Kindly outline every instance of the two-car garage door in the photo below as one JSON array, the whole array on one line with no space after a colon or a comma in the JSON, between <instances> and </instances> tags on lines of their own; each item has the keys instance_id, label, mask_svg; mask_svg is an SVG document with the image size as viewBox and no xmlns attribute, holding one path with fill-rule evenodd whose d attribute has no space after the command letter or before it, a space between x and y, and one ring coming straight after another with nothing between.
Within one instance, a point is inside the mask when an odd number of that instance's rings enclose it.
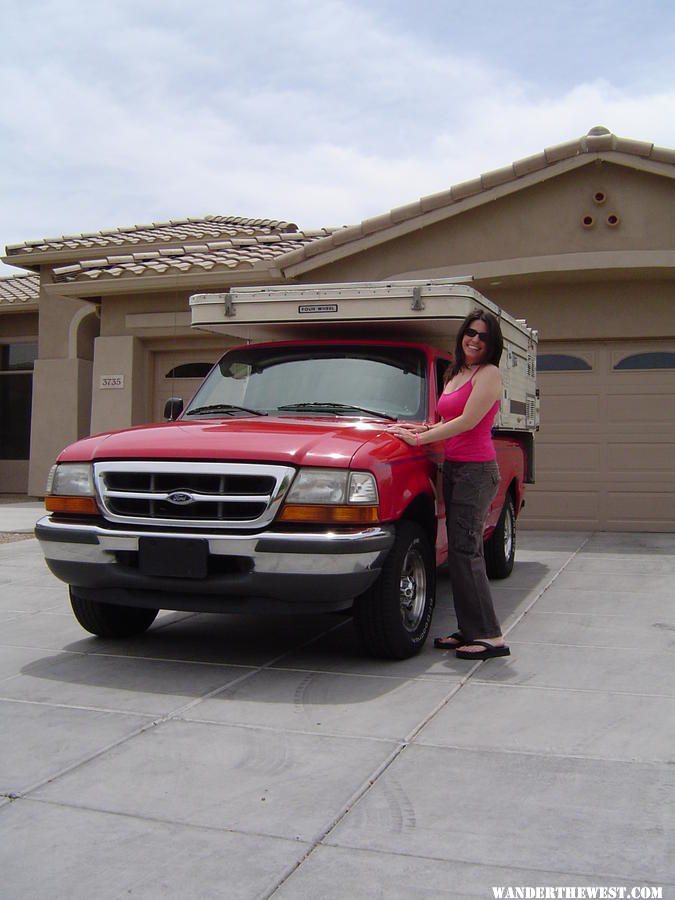
<instances>
[{"instance_id":1,"label":"two-car garage door","mask_svg":"<svg viewBox=\"0 0 675 900\"><path fill-rule=\"evenodd\" d=\"M675 490L675 454L672 447L675 434L675 355L672 342L619 342L540 343L538 360L541 407L541 428L536 440L536 484L529 487L522 523L531 527L597 529L616 531L673 531Z\"/></svg>"}]
</instances>

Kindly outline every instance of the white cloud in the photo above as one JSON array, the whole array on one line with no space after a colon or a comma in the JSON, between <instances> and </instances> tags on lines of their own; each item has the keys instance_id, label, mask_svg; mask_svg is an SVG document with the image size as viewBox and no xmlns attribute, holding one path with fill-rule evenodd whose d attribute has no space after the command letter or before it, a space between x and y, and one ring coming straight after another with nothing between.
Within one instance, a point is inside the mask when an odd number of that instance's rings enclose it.
<instances>
[{"instance_id":1,"label":"white cloud","mask_svg":"<svg viewBox=\"0 0 675 900\"><path fill-rule=\"evenodd\" d=\"M112 3L103 7L73 1L22 5L33 18L29 49L16 46L21 29L9 29L4 40L9 50L0 66L5 102L0 110L2 202L0 213L0 241L3 245L40 236L211 213L287 218L306 226L354 222L587 132L592 125L604 124L617 133L672 146L675 142L675 89L620 88L607 81L572 81L562 90L548 91L479 57L475 46L469 52L394 30L375 11L336 0L292 0L281 6L266 2L206 4L199 19L180 2Z\"/></svg>"}]
</instances>

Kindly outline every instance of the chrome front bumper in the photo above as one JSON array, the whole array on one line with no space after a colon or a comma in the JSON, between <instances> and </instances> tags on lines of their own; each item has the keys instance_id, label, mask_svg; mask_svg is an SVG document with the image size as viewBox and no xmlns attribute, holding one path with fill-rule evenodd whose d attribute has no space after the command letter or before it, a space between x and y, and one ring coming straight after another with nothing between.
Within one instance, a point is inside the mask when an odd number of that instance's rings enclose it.
<instances>
[{"instance_id":1,"label":"chrome front bumper","mask_svg":"<svg viewBox=\"0 0 675 900\"><path fill-rule=\"evenodd\" d=\"M124 605L157 605L162 608L214 611L252 611L257 599L266 608L276 601L298 608L341 609L375 581L394 540L394 525L378 525L355 530L296 533L266 531L252 535L145 530L130 531L93 524L56 522L45 516L37 523L35 531L51 572L74 589L77 595ZM202 579L147 576L132 562L142 538L201 539L207 542L211 573ZM236 561L235 571L223 572L228 560ZM153 594L151 604L144 592Z\"/></svg>"}]
</instances>

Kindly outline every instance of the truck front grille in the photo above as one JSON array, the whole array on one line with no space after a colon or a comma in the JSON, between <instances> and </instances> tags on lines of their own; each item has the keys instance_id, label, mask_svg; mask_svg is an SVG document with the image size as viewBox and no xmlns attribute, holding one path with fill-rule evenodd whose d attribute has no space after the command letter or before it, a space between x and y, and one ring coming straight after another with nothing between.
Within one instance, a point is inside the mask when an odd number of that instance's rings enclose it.
<instances>
[{"instance_id":1,"label":"truck front grille","mask_svg":"<svg viewBox=\"0 0 675 900\"><path fill-rule=\"evenodd\" d=\"M241 463L161 462L103 462L94 464L95 482L104 517L113 522L146 524L233 527L264 527L272 521L295 474L293 467Z\"/></svg>"}]
</instances>

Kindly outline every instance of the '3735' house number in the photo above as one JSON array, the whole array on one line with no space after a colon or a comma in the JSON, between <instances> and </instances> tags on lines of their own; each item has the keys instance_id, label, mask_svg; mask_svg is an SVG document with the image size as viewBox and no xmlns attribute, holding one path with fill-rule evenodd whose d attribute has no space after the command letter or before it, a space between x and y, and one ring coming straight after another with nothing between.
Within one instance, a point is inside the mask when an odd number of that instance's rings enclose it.
<instances>
[{"instance_id":1,"label":"'3735' house number","mask_svg":"<svg viewBox=\"0 0 675 900\"><path fill-rule=\"evenodd\" d=\"M100 389L124 389L124 375L107 375L100 377Z\"/></svg>"}]
</instances>

